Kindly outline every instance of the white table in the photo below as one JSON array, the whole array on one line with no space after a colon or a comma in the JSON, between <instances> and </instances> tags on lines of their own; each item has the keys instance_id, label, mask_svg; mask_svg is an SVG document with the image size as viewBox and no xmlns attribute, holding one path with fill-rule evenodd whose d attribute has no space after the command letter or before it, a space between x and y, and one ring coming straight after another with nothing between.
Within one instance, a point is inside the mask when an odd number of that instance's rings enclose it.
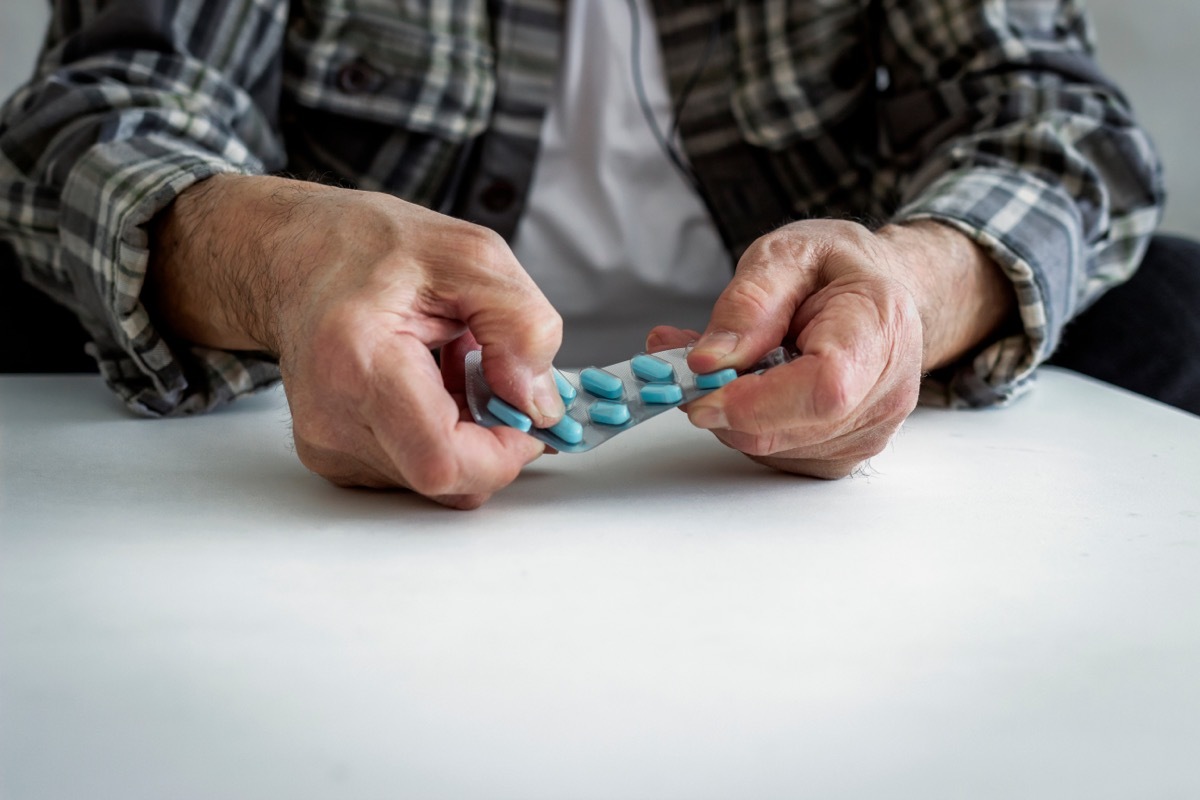
<instances>
[{"instance_id":1,"label":"white table","mask_svg":"<svg viewBox=\"0 0 1200 800\"><path fill-rule=\"evenodd\" d=\"M585 455L543 458L481 511L455 513L406 494L338 490L306 472L291 453L282 394L267 394L205 418L145 422L125 415L95 377L0 377L0 796L7 798L626 798L1195 798L1200 787L1200 419L1060 372L1047 371L1034 395L998 413L919 410L867 476L829 483L778 476L731 452L672 412Z\"/></svg>"}]
</instances>

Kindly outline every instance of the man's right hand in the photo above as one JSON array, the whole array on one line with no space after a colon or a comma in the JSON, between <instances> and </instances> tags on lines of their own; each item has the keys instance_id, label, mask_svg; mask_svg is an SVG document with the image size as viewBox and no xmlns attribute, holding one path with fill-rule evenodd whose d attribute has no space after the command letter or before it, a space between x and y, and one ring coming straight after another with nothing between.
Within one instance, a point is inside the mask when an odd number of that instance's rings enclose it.
<instances>
[{"instance_id":1,"label":"man's right hand","mask_svg":"<svg viewBox=\"0 0 1200 800\"><path fill-rule=\"evenodd\" d=\"M463 357L469 348L481 346L485 378L498 395L530 415L536 427L550 426L565 413L549 369L561 341L561 320L497 233L385 195L262 176L216 176L187 189L158 221L149 278L143 297L161 324L178 337L212 348L265 351L278 358L291 411L297 454L305 465L340 486L407 487L451 507L474 508L515 478L523 466L544 452L543 444L509 427L485 428L472 422L463 397ZM442 347L441 370L430 350Z\"/></svg>"}]
</instances>

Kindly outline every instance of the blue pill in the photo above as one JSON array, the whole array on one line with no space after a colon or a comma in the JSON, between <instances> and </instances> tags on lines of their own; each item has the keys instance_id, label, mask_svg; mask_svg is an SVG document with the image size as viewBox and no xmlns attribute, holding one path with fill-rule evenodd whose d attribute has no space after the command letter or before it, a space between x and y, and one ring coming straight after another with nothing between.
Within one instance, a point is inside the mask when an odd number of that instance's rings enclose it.
<instances>
[{"instance_id":1,"label":"blue pill","mask_svg":"<svg viewBox=\"0 0 1200 800\"><path fill-rule=\"evenodd\" d=\"M553 434L567 443L572 445L581 443L583 439L583 428L581 423L569 416L564 416L560 421L547 429Z\"/></svg>"},{"instance_id":2,"label":"blue pill","mask_svg":"<svg viewBox=\"0 0 1200 800\"><path fill-rule=\"evenodd\" d=\"M640 389L641 399L648 404L673 404L681 402L683 397L681 388L678 384L670 383L653 383L644 385Z\"/></svg>"},{"instance_id":3,"label":"blue pill","mask_svg":"<svg viewBox=\"0 0 1200 800\"><path fill-rule=\"evenodd\" d=\"M552 373L556 384L557 390L565 404L569 405L577 397L577 391L558 370L552 368Z\"/></svg>"},{"instance_id":4,"label":"blue pill","mask_svg":"<svg viewBox=\"0 0 1200 800\"><path fill-rule=\"evenodd\" d=\"M531 418L497 397L493 396L488 402L485 408L505 424L523 432L528 432L532 426Z\"/></svg>"},{"instance_id":5,"label":"blue pill","mask_svg":"<svg viewBox=\"0 0 1200 800\"><path fill-rule=\"evenodd\" d=\"M626 404L601 400L593 403L589 408L589 417L595 423L614 426L621 425L630 420L630 413Z\"/></svg>"},{"instance_id":6,"label":"blue pill","mask_svg":"<svg viewBox=\"0 0 1200 800\"><path fill-rule=\"evenodd\" d=\"M674 370L670 363L664 360L648 354L640 354L633 357L630 362L631 369L636 376L644 380L652 382L672 382L674 378Z\"/></svg>"},{"instance_id":7,"label":"blue pill","mask_svg":"<svg viewBox=\"0 0 1200 800\"><path fill-rule=\"evenodd\" d=\"M580 380L584 389L594 395L612 400L622 399L623 393L623 383L619 377L603 370L589 366L580 373Z\"/></svg>"},{"instance_id":8,"label":"blue pill","mask_svg":"<svg viewBox=\"0 0 1200 800\"><path fill-rule=\"evenodd\" d=\"M737 376L736 371L731 368L728 368L705 374L699 374L695 376L695 383L698 389L714 389L719 388L733 381Z\"/></svg>"}]
</instances>

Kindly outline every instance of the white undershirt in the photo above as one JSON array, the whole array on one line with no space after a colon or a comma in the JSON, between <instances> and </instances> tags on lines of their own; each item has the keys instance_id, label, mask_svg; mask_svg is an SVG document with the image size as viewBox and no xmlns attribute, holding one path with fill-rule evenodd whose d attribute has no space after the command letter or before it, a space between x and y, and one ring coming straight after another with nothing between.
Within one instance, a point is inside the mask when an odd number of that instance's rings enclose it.
<instances>
[{"instance_id":1,"label":"white undershirt","mask_svg":"<svg viewBox=\"0 0 1200 800\"><path fill-rule=\"evenodd\" d=\"M625 4L616 0L572 0L567 9L565 52L557 89L542 127L540 149L527 206L512 243L517 257L564 319L564 343L556 362L560 366L603 365L626 359L643 348L646 333L657 323L704 330L715 298L728 282L733 268L707 211L696 194L664 154L638 104L631 69L631 25ZM662 131L670 130L671 105L653 20L644 0L638 3L643 34L641 60L647 94Z\"/></svg>"}]
</instances>

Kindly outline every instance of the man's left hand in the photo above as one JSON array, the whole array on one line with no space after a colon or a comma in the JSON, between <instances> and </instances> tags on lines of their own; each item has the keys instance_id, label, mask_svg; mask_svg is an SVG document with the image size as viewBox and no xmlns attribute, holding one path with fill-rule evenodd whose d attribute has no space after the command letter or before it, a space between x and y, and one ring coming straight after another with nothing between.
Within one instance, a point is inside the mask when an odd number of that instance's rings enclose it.
<instances>
[{"instance_id":1,"label":"man's left hand","mask_svg":"<svg viewBox=\"0 0 1200 800\"><path fill-rule=\"evenodd\" d=\"M682 346L699 338L689 358L689 367L700 374L728 367L743 371L782 342L802 354L791 362L757 375L747 374L717 391L691 403L684 409L695 426L712 430L722 442L762 463L789 472L825 478L843 477L883 450L916 404L922 373L960 358L997 328L1016 307L1012 287L998 267L962 233L932 221L883 228L876 233L850 222L817 220L792 223L756 241L741 258L735 276L717 302L704 335L665 326L651 330L646 343L651 352Z\"/></svg>"}]
</instances>

